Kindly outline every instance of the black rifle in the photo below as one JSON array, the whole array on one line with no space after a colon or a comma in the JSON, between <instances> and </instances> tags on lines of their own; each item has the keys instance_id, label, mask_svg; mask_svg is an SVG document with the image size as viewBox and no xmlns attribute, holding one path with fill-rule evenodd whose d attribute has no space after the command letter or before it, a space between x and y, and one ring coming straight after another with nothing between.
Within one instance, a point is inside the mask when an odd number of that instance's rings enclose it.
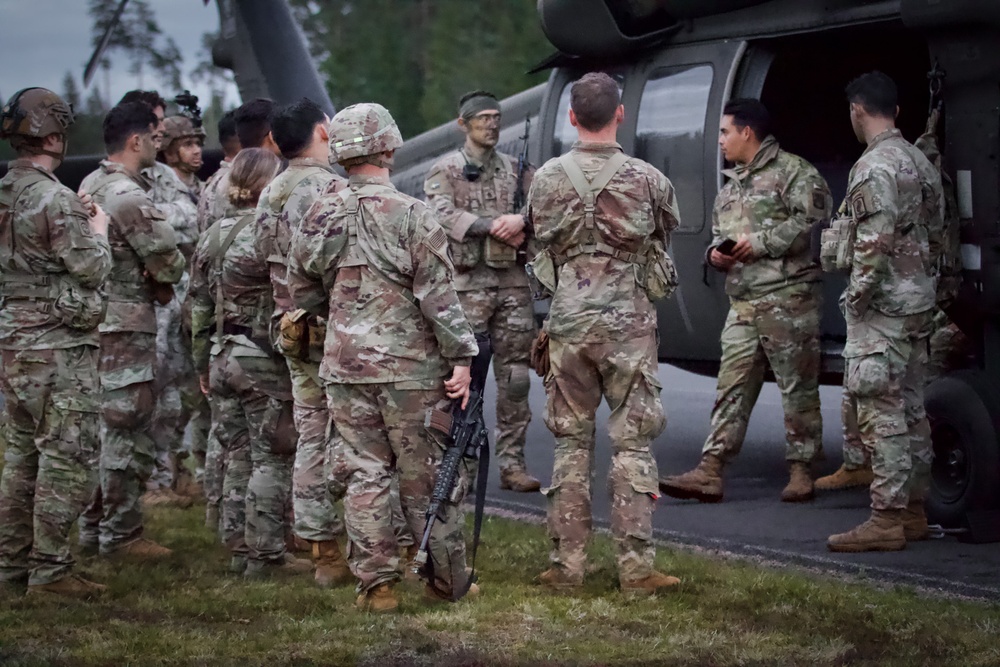
<instances>
[{"instance_id":1,"label":"black rifle","mask_svg":"<svg viewBox=\"0 0 1000 667\"><path fill-rule=\"evenodd\" d=\"M469 399L466 408L462 409L460 400L455 400L450 414L440 411L432 411L428 426L448 435L448 443L442 460L438 467L435 483L426 513L426 523L414 563L414 572L425 575L430 585L436 589L433 561L429 556L428 547L432 530L444 505L449 502L459 502L462 498L452 498L456 491L464 458L480 459L476 484L476 508L472 555L473 571L463 586L459 587L458 582L465 577L465 572L452 572L451 580L453 584L451 594L453 600L461 599L476 580L474 565L480 535L489 467L490 448L483 413L483 395L492 355L492 349L488 333L476 334L479 351L472 363Z\"/></svg>"},{"instance_id":2,"label":"black rifle","mask_svg":"<svg viewBox=\"0 0 1000 667\"><path fill-rule=\"evenodd\" d=\"M525 122L524 134L521 138L523 143L518 158L516 186L513 199L513 203L514 213L520 213L526 203L525 180L525 173L528 167L528 151L530 131L530 117L526 117Z\"/></svg>"}]
</instances>

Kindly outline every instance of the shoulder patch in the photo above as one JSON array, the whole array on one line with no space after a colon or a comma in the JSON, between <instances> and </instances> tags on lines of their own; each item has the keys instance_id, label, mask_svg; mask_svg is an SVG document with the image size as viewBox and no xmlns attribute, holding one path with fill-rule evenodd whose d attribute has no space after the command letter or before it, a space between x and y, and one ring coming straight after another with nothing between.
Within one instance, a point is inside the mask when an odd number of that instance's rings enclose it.
<instances>
[{"instance_id":1,"label":"shoulder patch","mask_svg":"<svg viewBox=\"0 0 1000 667\"><path fill-rule=\"evenodd\" d=\"M433 248L439 248L447 245L447 237L442 228L438 225L431 233L428 237L427 240L428 245Z\"/></svg>"},{"instance_id":2,"label":"shoulder patch","mask_svg":"<svg viewBox=\"0 0 1000 667\"><path fill-rule=\"evenodd\" d=\"M862 220L878 212L870 189L866 182L854 190L849 196L851 211L855 220Z\"/></svg>"}]
</instances>

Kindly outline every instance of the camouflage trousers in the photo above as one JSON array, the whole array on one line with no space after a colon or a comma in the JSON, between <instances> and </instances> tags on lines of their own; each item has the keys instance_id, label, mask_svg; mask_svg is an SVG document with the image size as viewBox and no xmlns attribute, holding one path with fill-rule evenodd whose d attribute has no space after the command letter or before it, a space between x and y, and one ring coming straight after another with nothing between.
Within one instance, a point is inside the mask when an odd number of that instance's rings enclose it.
<instances>
[{"instance_id":1,"label":"camouflage trousers","mask_svg":"<svg viewBox=\"0 0 1000 667\"><path fill-rule=\"evenodd\" d=\"M910 497L923 497L929 487L932 456L930 433L923 402L924 374L927 361L927 342L930 313L901 317L892 317L870 310L861 318L847 314L847 343L844 351L846 392L857 415L858 434L871 459L874 480L870 488L872 509L884 510L905 508Z\"/></svg>"},{"instance_id":2,"label":"camouflage trousers","mask_svg":"<svg viewBox=\"0 0 1000 667\"><path fill-rule=\"evenodd\" d=\"M209 406L210 424L207 433L203 487L208 508L220 509L223 496L223 489L226 467L225 453L219 441L217 434L220 423L214 398L211 394L205 397Z\"/></svg>"},{"instance_id":3,"label":"camouflage trousers","mask_svg":"<svg viewBox=\"0 0 1000 667\"><path fill-rule=\"evenodd\" d=\"M244 554L254 560L274 560L283 558L291 504L292 471L296 436L292 422L292 405L287 367L280 358L245 354L245 350L232 343L227 343L221 352L211 361L210 382L217 419L216 434L227 458L220 525L221 538L234 554Z\"/></svg>"},{"instance_id":4,"label":"camouflage trousers","mask_svg":"<svg viewBox=\"0 0 1000 667\"><path fill-rule=\"evenodd\" d=\"M349 541L349 562L353 573L359 579L358 592L366 591L381 583L398 580L401 575L397 536L393 525L391 492L392 480L397 478L402 513L412 535L422 535L426 511L444 450L444 436L424 427L428 411L435 408L448 410L451 402L445 398L442 379L428 381L352 385L330 384L326 386L332 418L338 426L339 436L336 457L346 480L344 515ZM460 504L468 487L469 470L463 466L459 487L452 499L442 510L432 531L429 549L438 589L448 592L466 583L463 514Z\"/></svg>"},{"instance_id":5,"label":"camouflage trousers","mask_svg":"<svg viewBox=\"0 0 1000 667\"><path fill-rule=\"evenodd\" d=\"M99 351L90 345L53 350L3 350L2 355L3 378L0 382L5 402L6 426L4 433L6 463L0 481L0 581L11 581L27 577L31 585L51 583L67 576L74 566L69 543L70 530L89 500L97 483L99 382L97 368Z\"/></svg>"},{"instance_id":6,"label":"camouflage trousers","mask_svg":"<svg viewBox=\"0 0 1000 667\"><path fill-rule=\"evenodd\" d=\"M186 458L185 433L190 422L191 430L190 452L200 456L205 454L210 420L210 410L205 396L201 393L191 354L191 333L183 328L181 306L187 285L186 279L175 288L177 292L173 300L167 305L156 304L157 332L156 344L157 356L157 404L153 419L152 436L156 446L156 466L147 485L149 489L168 488L173 485L179 459Z\"/></svg>"},{"instance_id":7,"label":"camouflage trousers","mask_svg":"<svg viewBox=\"0 0 1000 667\"><path fill-rule=\"evenodd\" d=\"M319 383L318 365L307 361L290 358L286 360L291 378L295 423L298 434L292 483L295 534L302 539L310 541L332 541L344 533L343 523L333 504L342 498L331 496L328 480L331 463L333 443L337 435L329 418L325 391Z\"/></svg>"},{"instance_id":8,"label":"camouflage trousers","mask_svg":"<svg viewBox=\"0 0 1000 667\"><path fill-rule=\"evenodd\" d=\"M527 429L531 417L528 399L530 388L529 361L531 344L535 335L535 324L531 295L528 287L503 287L458 293L465 314L475 333L488 332L494 349L493 368L497 384L495 446L496 460L501 471L525 470L524 452Z\"/></svg>"},{"instance_id":9,"label":"camouflage trousers","mask_svg":"<svg viewBox=\"0 0 1000 667\"><path fill-rule=\"evenodd\" d=\"M716 398L711 417L710 431L702 451L727 461L736 456L742 447L750 415L759 395L769 364L782 396L786 438L785 456L787 461L811 462L822 441L822 422L818 385L820 365L819 329L821 298L818 287L813 285L795 285L752 300L733 300L721 335L722 353Z\"/></svg>"},{"instance_id":10,"label":"camouflage trousers","mask_svg":"<svg viewBox=\"0 0 1000 667\"><path fill-rule=\"evenodd\" d=\"M586 546L592 529L591 482L594 466L595 414L603 396L611 409L608 425L612 446L612 460L607 485L611 501L611 528L620 579L629 580L643 578L651 573L655 551L652 539L652 516L658 491L656 462L651 452L651 442L665 429L666 419L660 399L661 387L657 377L656 338L654 332L632 340L601 343L579 343L550 338L549 347L551 369L545 380L547 403L544 419L556 442L551 486L543 491L548 499L548 532L553 544L550 561L572 578L583 578L586 561Z\"/></svg>"},{"instance_id":11,"label":"camouflage trousers","mask_svg":"<svg viewBox=\"0 0 1000 667\"><path fill-rule=\"evenodd\" d=\"M948 373L969 366L972 352L971 342L947 316L943 310L937 309L934 314L932 322L932 332L929 339L929 351L925 379L926 385ZM858 430L856 407L850 397L845 385L842 404L842 417L844 441L843 446L843 459L844 467L850 470L855 470L869 465L869 459ZM920 454L922 460L931 456L933 452ZM928 446L932 445L928 439Z\"/></svg>"},{"instance_id":12,"label":"camouflage trousers","mask_svg":"<svg viewBox=\"0 0 1000 667\"><path fill-rule=\"evenodd\" d=\"M155 355L155 335L139 332L102 333L99 368L102 390L101 421L100 485L80 520L79 542L86 545L99 545L102 554L108 554L120 547L139 538L143 531L143 518L140 500L154 466L155 446L149 434L155 404L154 377Z\"/></svg>"}]
</instances>

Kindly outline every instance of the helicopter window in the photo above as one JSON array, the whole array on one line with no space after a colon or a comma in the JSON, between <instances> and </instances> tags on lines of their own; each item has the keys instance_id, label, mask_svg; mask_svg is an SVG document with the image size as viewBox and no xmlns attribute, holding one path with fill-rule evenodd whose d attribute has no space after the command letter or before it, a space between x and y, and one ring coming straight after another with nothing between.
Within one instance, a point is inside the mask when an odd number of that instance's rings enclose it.
<instances>
[{"instance_id":1,"label":"helicopter window","mask_svg":"<svg viewBox=\"0 0 1000 667\"><path fill-rule=\"evenodd\" d=\"M675 188L681 209L681 232L697 233L704 225L703 187L704 159L704 133L709 100L713 79L713 67L701 64L687 67L675 67L655 71L646 82L641 99L637 119L635 155L655 166L670 178Z\"/></svg>"},{"instance_id":2,"label":"helicopter window","mask_svg":"<svg viewBox=\"0 0 1000 667\"><path fill-rule=\"evenodd\" d=\"M555 156L560 156L570 150L577 139L577 133L569 121L568 114L570 107L570 101L572 84L580 77L576 76L573 80L567 82L561 93L556 113L553 150ZM615 79L618 85L621 94L625 77L623 72L608 71L608 75Z\"/></svg>"}]
</instances>

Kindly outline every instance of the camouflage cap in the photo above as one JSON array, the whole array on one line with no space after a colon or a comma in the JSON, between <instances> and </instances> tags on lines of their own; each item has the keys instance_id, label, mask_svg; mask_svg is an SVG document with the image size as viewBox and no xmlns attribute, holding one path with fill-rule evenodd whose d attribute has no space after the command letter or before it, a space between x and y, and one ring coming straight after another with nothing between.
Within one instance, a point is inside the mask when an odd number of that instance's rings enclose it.
<instances>
[{"instance_id":1,"label":"camouflage cap","mask_svg":"<svg viewBox=\"0 0 1000 667\"><path fill-rule=\"evenodd\" d=\"M64 134L74 120L72 107L56 94L46 88L35 87L23 89L14 94L0 113L0 138L7 138L17 135L22 136L42 138L54 133Z\"/></svg>"},{"instance_id":2,"label":"camouflage cap","mask_svg":"<svg viewBox=\"0 0 1000 667\"><path fill-rule=\"evenodd\" d=\"M338 112L330 122L329 131L329 145L332 161L341 162L353 158L375 155L396 149L404 144L397 125L387 109L377 103L362 103L350 106Z\"/></svg>"},{"instance_id":3,"label":"camouflage cap","mask_svg":"<svg viewBox=\"0 0 1000 667\"><path fill-rule=\"evenodd\" d=\"M202 127L196 127L190 118L180 115L176 115L164 119L164 133L162 143L162 149L168 148L173 141L184 138L191 137L195 137L204 141L206 134Z\"/></svg>"}]
</instances>

